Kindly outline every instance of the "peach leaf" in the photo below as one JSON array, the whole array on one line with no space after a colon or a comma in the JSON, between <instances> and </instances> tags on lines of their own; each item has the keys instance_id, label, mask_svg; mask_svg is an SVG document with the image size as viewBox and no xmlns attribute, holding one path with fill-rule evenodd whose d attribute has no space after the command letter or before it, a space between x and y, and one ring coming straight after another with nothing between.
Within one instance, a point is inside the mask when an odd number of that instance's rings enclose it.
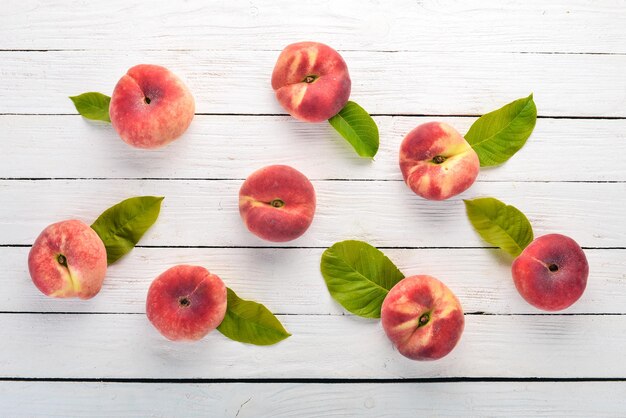
<instances>
[{"instance_id":1,"label":"peach leaf","mask_svg":"<svg viewBox=\"0 0 626 418\"><path fill-rule=\"evenodd\" d=\"M347 310L353 314L368 318L380 318L382 304L390 289L404 277L403 273L381 251L367 243L361 241L349 240L336 243L323 253L321 261L321 272L331 296Z\"/></svg>"},{"instance_id":2,"label":"peach leaf","mask_svg":"<svg viewBox=\"0 0 626 418\"><path fill-rule=\"evenodd\" d=\"M97 92L89 92L74 96L69 96L79 114L88 119L94 120L98 120L107 122L111 122L109 115L109 105L112 97Z\"/></svg>"},{"instance_id":3,"label":"peach leaf","mask_svg":"<svg viewBox=\"0 0 626 418\"><path fill-rule=\"evenodd\" d=\"M473 227L485 241L502 249L513 256L517 256L533 241L533 232L531 224L525 215L515 207L506 204L494 198L479 198L471 200L464 200L466 208L467 215Z\"/></svg>"},{"instance_id":4,"label":"peach leaf","mask_svg":"<svg viewBox=\"0 0 626 418\"><path fill-rule=\"evenodd\" d=\"M522 148L533 131L537 117L537 109L532 94L527 97L512 102L499 109L484 115L474 122L465 136L465 138L478 155L481 167L498 165L504 163Z\"/></svg>"},{"instance_id":5,"label":"peach leaf","mask_svg":"<svg viewBox=\"0 0 626 418\"><path fill-rule=\"evenodd\" d=\"M259 303L239 298L232 289L227 288L227 310L224 319L217 329L225 336L235 341L257 345L273 345L291 336L276 317L263 305Z\"/></svg>"}]
</instances>

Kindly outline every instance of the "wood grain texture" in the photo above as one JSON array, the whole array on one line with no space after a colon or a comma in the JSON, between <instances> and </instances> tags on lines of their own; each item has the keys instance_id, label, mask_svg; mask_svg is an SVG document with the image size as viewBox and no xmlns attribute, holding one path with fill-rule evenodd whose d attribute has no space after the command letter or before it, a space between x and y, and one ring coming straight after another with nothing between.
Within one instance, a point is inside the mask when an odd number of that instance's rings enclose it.
<instances>
[{"instance_id":1,"label":"wood grain texture","mask_svg":"<svg viewBox=\"0 0 626 418\"><path fill-rule=\"evenodd\" d=\"M130 4L123 0L114 0L87 6L61 0L46 1L11 1L0 21L0 49L114 49L119 45L129 50L140 49L281 49L286 43L310 39L329 43L339 49L428 50L432 51L449 50L559 52L626 52L626 36L623 29L626 24L622 1L616 0L591 1L587 0L545 2L538 0L523 2L490 0L470 4L460 1L441 2L432 0L381 2L341 1L319 0L313 8L289 1L247 0L212 3L196 0L179 3Z\"/></svg>"},{"instance_id":2,"label":"wood grain texture","mask_svg":"<svg viewBox=\"0 0 626 418\"><path fill-rule=\"evenodd\" d=\"M317 196L317 210L311 228L301 237L283 246L327 247L340 240L360 239L382 247L483 247L487 246L471 228L461 199L482 196L493 196L515 206L527 215L537 236L557 232L571 236L583 247L626 247L626 229L620 221L626 206L626 183L504 183L476 182L468 191L446 201L438 202L428 201L413 194L402 181L313 181ZM238 192L242 180L195 181L191 180L0 180L0 244L30 245L46 225L64 219L77 218L90 223L105 209L127 197L139 195L165 196L159 219L141 240L143 246L276 246L257 238L247 231L240 218L238 207ZM312 177L320 177L314 172L305 172Z\"/></svg>"},{"instance_id":3,"label":"wood grain texture","mask_svg":"<svg viewBox=\"0 0 626 418\"><path fill-rule=\"evenodd\" d=\"M14 418L38 416L58 417L77 416L110 418L112 416L134 418L141 416L162 417L179 416L184 410L184 415L194 417L255 418L259 417L290 418L327 417L394 418L408 416L446 416L465 417L469 416L548 417L561 416L586 418L590 416L619 417L626 406L623 395L626 388L625 382L585 382L579 383L527 382L491 383L461 382L457 383L331 384L270 383L266 384L239 383L221 384L169 384L41 382L1 382L0 387L0 400L4 413Z\"/></svg>"},{"instance_id":4,"label":"wood grain texture","mask_svg":"<svg viewBox=\"0 0 626 418\"><path fill-rule=\"evenodd\" d=\"M0 254L0 403L5 416L176 416L275 417L532 416L624 416L626 312L626 228L623 218L626 207L626 59L626 6L623 0L485 1L468 3L457 0L340 1L320 0L313 7L284 0L151 2L112 0L95 4L61 0L8 0L0 13ZM348 238L365 240L384 249L406 274L430 273L445 281L460 297L466 312L466 330L457 349L439 362L414 362L401 357L386 338L379 322L349 316L330 298L319 272L320 255L329 244ZM478 182L464 194L447 202L428 202L413 195L401 180L396 158L401 138L423 121L444 120L465 133L476 117L533 92L541 118L527 145L504 166L482 171ZM47 224L72 217L92 222L104 209L126 197L145 194L166 195L160 218L134 251L109 269L103 291L90 301L54 300L42 297L29 280L26 260L30 244ZM147 286L158 273L177 263L201 264L219 275L243 297L265 303L294 335L274 347L256 347L233 342L215 332L196 344L172 344L156 333L143 313ZM461 199L494 195L527 213L537 235L559 231L583 244L591 266L588 288L580 301L562 314L540 314L521 299L510 280L510 257L482 242L467 222ZM360 160L327 124L303 124L283 114L268 81L280 49L300 39L325 42L339 50L348 63L353 82L352 98L375 116L381 132L381 149L374 163ZM91 90L110 94L117 80L131 65L148 62L167 66L187 81L196 99L198 115L185 137L163 150L148 152L130 149L107 126L79 118L67 96ZM314 180L319 208L310 231L298 240L273 249L247 232L238 216L237 192L244 178L258 167L276 163L291 164ZM40 379L159 378L288 379L517 378L613 378L621 381L373 383L117 383L1 380L16 377Z\"/></svg>"},{"instance_id":5,"label":"wood grain texture","mask_svg":"<svg viewBox=\"0 0 626 418\"><path fill-rule=\"evenodd\" d=\"M622 361L626 334L626 316L566 316L553 314L536 316L482 315L466 315L465 330L458 346L445 358L432 362L418 362L407 359L396 352L384 333L379 321L347 316L288 315L278 317L293 336L274 346L260 347L233 342L216 331L196 343L173 343L159 334L143 315L117 314L84 315L72 314L2 314L0 318L0 377L45 378L55 377L74 378L382 378L475 377L613 378L626 376L626 363Z\"/></svg>"},{"instance_id":6,"label":"wood grain texture","mask_svg":"<svg viewBox=\"0 0 626 418\"><path fill-rule=\"evenodd\" d=\"M331 298L319 270L322 249L204 248L136 248L131 254L109 267L103 288L96 298L88 301L51 299L43 296L30 281L27 265L28 248L0 248L0 259L4 260L4 274L0 276L0 312L73 312L144 313L147 290L153 278L175 264L201 265L218 275L243 298L262 302L274 312L285 314L314 314L343 315L348 313ZM483 312L495 314L535 314L541 312L525 302L516 291L510 273L511 258L496 249L387 249L383 250L405 275L431 274L444 281L458 296L466 312ZM626 313L626 250L586 250L591 272L583 298L564 312L569 313Z\"/></svg>"},{"instance_id":7,"label":"wood grain texture","mask_svg":"<svg viewBox=\"0 0 626 418\"><path fill-rule=\"evenodd\" d=\"M179 140L164 149L149 151L134 149L119 139L110 125L88 121L78 116L6 116L0 116L0 136L7 151L0 154L0 177L153 178L210 178L243 179L260 167L273 164L294 165L314 179L358 179L403 180L398 165L398 154L401 141L410 130L422 123L434 120L446 121L464 135L476 118L440 117L374 117L380 129L381 146L373 162L359 158L348 144L328 124L312 125L299 122L288 116L196 116L188 132ZM478 179L484 181L626 181L622 158L626 153L626 120L539 119L532 135L522 150L502 166L481 170Z\"/></svg>"},{"instance_id":8,"label":"wood grain texture","mask_svg":"<svg viewBox=\"0 0 626 418\"><path fill-rule=\"evenodd\" d=\"M342 54L348 64L352 81L351 98L373 114L479 115L492 111L515 99L534 93L539 115L549 116L626 117L626 61L626 55L476 53L460 52L391 52L347 51ZM76 109L67 97L89 91L98 91L110 95L117 81L131 66L142 63L160 64L169 68L186 81L196 101L196 113L286 114L275 99L270 83L270 79L279 51L165 51L160 48L154 51L131 51L125 50L93 51L0 52L3 75L0 79L0 113L47 113L76 114Z\"/></svg>"}]
</instances>

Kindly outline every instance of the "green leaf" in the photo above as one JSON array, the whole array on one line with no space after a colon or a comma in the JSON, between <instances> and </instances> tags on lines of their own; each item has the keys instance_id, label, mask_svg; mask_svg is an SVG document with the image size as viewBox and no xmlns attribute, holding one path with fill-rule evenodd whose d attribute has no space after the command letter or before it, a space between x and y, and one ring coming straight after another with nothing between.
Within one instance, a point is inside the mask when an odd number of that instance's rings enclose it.
<instances>
[{"instance_id":1,"label":"green leaf","mask_svg":"<svg viewBox=\"0 0 626 418\"><path fill-rule=\"evenodd\" d=\"M497 110L484 115L474 122L465 136L465 138L478 155L481 166L494 166L505 162L517 152L523 146L535 127L537 115L537 110L532 95L512 102Z\"/></svg>"},{"instance_id":2,"label":"green leaf","mask_svg":"<svg viewBox=\"0 0 626 418\"><path fill-rule=\"evenodd\" d=\"M397 267L378 249L364 242L351 240L336 243L324 252L321 259L321 272L332 297L351 313L368 318L379 318L383 301L390 289L404 277Z\"/></svg>"},{"instance_id":3,"label":"green leaf","mask_svg":"<svg viewBox=\"0 0 626 418\"><path fill-rule=\"evenodd\" d=\"M109 111L110 97L98 92L87 92L89 93L84 93L77 96L71 96L69 97L75 105L77 111L84 117L88 119L110 122Z\"/></svg>"},{"instance_id":4,"label":"green leaf","mask_svg":"<svg viewBox=\"0 0 626 418\"><path fill-rule=\"evenodd\" d=\"M145 196L140 196L127 199L115 205L103 212L91 226L103 241L106 249L108 264L112 264L124 255L131 251L144 234L154 223L158 217L163 197Z\"/></svg>"},{"instance_id":5,"label":"green leaf","mask_svg":"<svg viewBox=\"0 0 626 418\"><path fill-rule=\"evenodd\" d=\"M516 208L506 204L494 198L478 198L473 200L464 200L468 217L474 228L484 240L491 244L499 247L513 256L518 256L523 250L533 239L533 233L531 224L523 213Z\"/></svg>"},{"instance_id":6,"label":"green leaf","mask_svg":"<svg viewBox=\"0 0 626 418\"><path fill-rule=\"evenodd\" d=\"M227 310L224 319L217 329L224 335L233 340L245 343L260 345L270 345L275 344L291 336L276 317L263 305L255 302L241 299L229 288L227 288Z\"/></svg>"},{"instance_id":7,"label":"green leaf","mask_svg":"<svg viewBox=\"0 0 626 418\"><path fill-rule=\"evenodd\" d=\"M379 133L377 125L368 113L360 106L354 102L348 101L346 105L334 116L329 119L329 122L333 127L337 131L351 144L359 156L373 158L376 154L379 147Z\"/></svg>"}]
</instances>

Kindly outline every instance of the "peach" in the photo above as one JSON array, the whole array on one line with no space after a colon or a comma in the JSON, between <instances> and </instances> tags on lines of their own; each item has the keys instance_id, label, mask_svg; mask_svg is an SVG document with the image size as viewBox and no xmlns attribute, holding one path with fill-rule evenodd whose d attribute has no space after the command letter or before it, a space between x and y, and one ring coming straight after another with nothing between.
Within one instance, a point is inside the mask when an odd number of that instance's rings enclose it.
<instances>
[{"instance_id":1,"label":"peach","mask_svg":"<svg viewBox=\"0 0 626 418\"><path fill-rule=\"evenodd\" d=\"M459 341L464 328L464 318L462 308L459 301L449 288L435 278L427 275L417 275L404 278L393 287L383 301L381 312L382 325L387 335L402 355L414 360L435 360L441 358L450 353Z\"/></svg>"},{"instance_id":2,"label":"peach","mask_svg":"<svg viewBox=\"0 0 626 418\"><path fill-rule=\"evenodd\" d=\"M337 114L346 104L349 98L351 89L351 82L346 63L338 52L326 45L314 42L299 42L287 46L280 54L272 74L272 86L275 91L277 99L281 105L289 114L298 119L307 122L320 122L328 119Z\"/></svg>"},{"instance_id":3,"label":"peach","mask_svg":"<svg viewBox=\"0 0 626 418\"><path fill-rule=\"evenodd\" d=\"M77 297L83 299L93 298L101 289L107 269L107 258L105 246L100 238L94 230L84 223L78 220L67 220L49 225L43 230L34 243L30 251L28 259L29 272L34 284L44 295L61 298Z\"/></svg>"},{"instance_id":4,"label":"peach","mask_svg":"<svg viewBox=\"0 0 626 418\"><path fill-rule=\"evenodd\" d=\"M479 172L480 164L478 156L468 143L454 128L447 124L439 122L430 122L421 125L409 132L401 144L399 156L400 167L406 184L418 195L430 200L444 200L463 192L473 184Z\"/></svg>"},{"instance_id":5,"label":"peach","mask_svg":"<svg viewBox=\"0 0 626 418\"><path fill-rule=\"evenodd\" d=\"M194 341L202 338L211 331L218 327L224 318L227 306L227 293L225 285L220 278L201 266L177 265L167 270L156 278L151 285L148 292L146 306L147 317L157 330L164 336L172 341L185 340Z\"/></svg>"},{"instance_id":6,"label":"peach","mask_svg":"<svg viewBox=\"0 0 626 418\"><path fill-rule=\"evenodd\" d=\"M240 188L239 197L239 204L240 214L246 226L252 233L265 240L276 242L283 242L295 239L302 235L309 227L312 222L316 205L315 191L310 181L302 173L291 167L284 165L272 165L257 170L248 177Z\"/></svg>"},{"instance_id":7,"label":"peach","mask_svg":"<svg viewBox=\"0 0 626 418\"><path fill-rule=\"evenodd\" d=\"M179 78L166 68L155 65L142 64L132 67L118 82L112 95L109 110L109 115L113 126L123 140L134 147L148 149L163 147L181 136L188 128L194 116L195 108L194 100L189 90Z\"/></svg>"},{"instance_id":8,"label":"peach","mask_svg":"<svg viewBox=\"0 0 626 418\"><path fill-rule=\"evenodd\" d=\"M522 297L530 304L540 309L548 311L556 311L564 309L570 306L580 298L585 290L589 271L588 263L584 252L574 240L566 236L558 234L550 234L534 239L514 261L512 267L512 274L516 288Z\"/></svg>"}]
</instances>

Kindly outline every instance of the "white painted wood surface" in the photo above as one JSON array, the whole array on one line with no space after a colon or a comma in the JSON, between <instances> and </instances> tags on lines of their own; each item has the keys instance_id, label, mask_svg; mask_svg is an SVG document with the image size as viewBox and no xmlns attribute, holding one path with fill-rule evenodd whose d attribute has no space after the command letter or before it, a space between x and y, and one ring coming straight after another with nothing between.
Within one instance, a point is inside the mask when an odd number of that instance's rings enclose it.
<instances>
[{"instance_id":1,"label":"white painted wood surface","mask_svg":"<svg viewBox=\"0 0 626 418\"><path fill-rule=\"evenodd\" d=\"M387 5L378 1L365 2L320 0L316 4L265 0L232 0L214 5L198 0L181 3L131 4L124 0L112 0L98 6L64 1L10 0L0 34L0 48L7 49L115 49L123 46L125 50L154 49L230 50L234 49L281 50L284 43L300 40L306 35L343 49L376 50L419 50L557 52L626 52L624 2L619 0L557 0L548 4L541 0L533 0L522 3L514 1L488 0L478 2L421 0L417 1L396 1Z\"/></svg>"},{"instance_id":2,"label":"white painted wood surface","mask_svg":"<svg viewBox=\"0 0 626 418\"><path fill-rule=\"evenodd\" d=\"M319 273L319 264L323 248L296 248L285 250L269 248L138 248L130 255L110 266L104 286L98 297L88 302L76 300L60 300L43 298L28 278L27 259L29 248L10 248L0 248L0 259L4 260L5 274L0 277L0 288L12 288L13 292L0 294L0 312L62 312L143 313L146 294L151 281L160 273L175 264L198 264L206 267L219 276L242 297L262 301L275 312L285 314L318 314L341 315L345 312L330 296ZM446 279L447 284L463 302L464 310L469 313L483 312L491 314L533 314L539 312L523 301L515 289L510 272L510 257L495 249L470 248L466 249L386 249L385 252L406 275L429 274ZM569 313L593 313L622 314L626 312L626 250L587 249L586 253L593 276L582 299L566 311Z\"/></svg>"},{"instance_id":3,"label":"white painted wood surface","mask_svg":"<svg viewBox=\"0 0 626 418\"><path fill-rule=\"evenodd\" d=\"M387 339L379 322L351 316L319 315L278 315L280 320L293 335L278 345L262 347L241 344L225 338L218 332L212 333L199 342L174 344L163 338L150 324L144 314L16 314L0 315L0 367L9 376L23 378L52 378L62 376L75 379L88 378L198 378L206 379L271 378L375 379L388 378L541 378L622 378L626 373L626 363L622 360L626 341L626 315L467 315L464 334L457 347L446 358L433 362L416 362L402 357ZM18 354L22 362L14 358Z\"/></svg>"},{"instance_id":4,"label":"white painted wood surface","mask_svg":"<svg viewBox=\"0 0 626 418\"><path fill-rule=\"evenodd\" d=\"M310 125L299 122L287 116L196 116L188 132L178 141L163 149L148 152L129 148L124 142L117 139L111 126L93 123L73 116L6 116L0 116L0 133L2 144L9 152L0 153L0 178L116 178L243 179L259 167L272 164L287 164L297 167L313 179L352 179L403 180L398 165L398 150L403 137L416 126L427 121L438 120L451 124L464 134L477 118L465 117L375 117L383 140L374 162L360 159L346 142L328 124ZM478 181L626 181L622 155L626 155L626 119L612 120L540 119L532 138L519 153L501 167L481 170ZM312 159L311 154L324 157ZM105 154L116 158L101 158Z\"/></svg>"},{"instance_id":5,"label":"white painted wood surface","mask_svg":"<svg viewBox=\"0 0 626 418\"><path fill-rule=\"evenodd\" d=\"M437 52L412 52L341 51L348 64L352 82L351 98L373 114L481 115L516 99L534 92L540 116L626 116L626 80L622 75L626 70L626 55L548 54L519 54L486 52L470 53L445 50ZM188 51L107 51L93 51L1 52L0 57L11 78L0 80L0 111L4 113L77 113L67 96L89 91L99 91L110 95L116 83L128 68L140 62L157 63L171 68L187 82L196 100L197 113L285 114L275 99L270 84L271 73L281 49L288 41L275 44L278 51Z\"/></svg>"},{"instance_id":6,"label":"white painted wood surface","mask_svg":"<svg viewBox=\"0 0 626 418\"><path fill-rule=\"evenodd\" d=\"M90 383L6 382L0 384L0 389L7 399L3 411L12 417L52 416L59 417L82 415L106 418L113 416L133 418L140 416L166 417L177 416L217 416L247 418L269 417L284 418L311 416L344 418L348 409L355 416L367 418L396 418L400 416L432 416L435 410L439 416L467 417L469 413L476 416L502 416L505 411L507 417L548 417L561 416L587 418L591 416L621 417L626 404L623 395L626 387L624 383L591 382L581 383L547 383L509 382L435 383L346 384L342 385L282 383L274 384L235 383L229 384L183 384ZM68 393L72 393L73 403L65 402ZM50 395L50 400L41 398L42 392ZM29 399L29 403L21 403L24 398Z\"/></svg>"},{"instance_id":7,"label":"white painted wood surface","mask_svg":"<svg viewBox=\"0 0 626 418\"><path fill-rule=\"evenodd\" d=\"M0 12L0 256L0 408L3 416L167 416L286 417L331 416L392 417L415 416L624 416L626 321L626 164L626 3L622 0L532 1L320 1L313 4L279 1L99 2L8 0ZM466 330L458 348L440 362L414 363L400 356L386 339L378 322L352 317L330 298L319 273L319 257L328 244L353 237L381 246L406 274L429 273L445 281L460 297L466 312ZM402 137L413 127L428 120L444 120L465 133L477 116L533 91L541 118L527 145L504 166L482 171L476 184L462 195L445 202L428 202L413 195L401 181L396 154ZM26 260L30 244L48 223L74 217L90 222L105 208L126 197L141 194L166 195L159 221L134 251L110 269L102 292L91 301L51 300L40 295L28 278ZM197 344L173 344L161 338L142 314L146 291L153 277L178 262L200 264L218 274L243 297L261 301L277 314L294 336L273 347L255 347L232 342L215 332ZM466 219L461 198L495 196L525 211L538 235L557 231L571 236L584 246L590 263L589 285L580 302L561 314L541 314L520 299L510 279L510 258L479 240ZM381 130L381 149L374 162L359 160L327 124L309 125L292 120L276 103L268 82L277 54L288 43L305 39L325 42L340 50L348 63L353 81L352 98L374 114ZM109 93L128 67L143 61L168 66L187 81L197 101L198 114L183 139L160 151L133 150L117 139L110 126L83 120L66 96L92 90ZM251 171L273 162L293 165L314 180L319 207L311 230L300 239L278 247L258 240L243 228L237 212L237 190Z\"/></svg>"},{"instance_id":8,"label":"white painted wood surface","mask_svg":"<svg viewBox=\"0 0 626 418\"><path fill-rule=\"evenodd\" d=\"M295 240L279 245L290 247L330 246L336 241L346 239L360 239L382 247L484 247L488 245L472 230L461 199L479 196L493 196L517 207L527 215L537 236L558 231L571 236L583 247L623 247L626 240L626 229L619 222L626 206L626 183L477 182L465 192L444 202L433 202L418 198L402 181L312 181L317 197L317 208L313 222L306 234ZM241 221L238 208L238 192L243 180L0 180L0 199L4 202L0 225L0 243L30 245L45 226L54 220L77 218L90 224L106 208L129 196L138 195L165 195L159 220L144 236L141 245L176 246L276 246L249 233Z\"/></svg>"}]
</instances>

